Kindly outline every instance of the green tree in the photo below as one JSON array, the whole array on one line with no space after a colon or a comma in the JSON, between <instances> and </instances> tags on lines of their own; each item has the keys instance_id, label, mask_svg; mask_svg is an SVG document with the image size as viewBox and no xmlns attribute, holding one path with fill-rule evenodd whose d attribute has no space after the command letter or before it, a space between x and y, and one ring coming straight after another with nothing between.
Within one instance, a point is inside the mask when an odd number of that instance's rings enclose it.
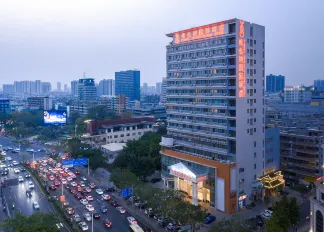
<instances>
[{"instance_id":1,"label":"green tree","mask_svg":"<svg viewBox=\"0 0 324 232\"><path fill-rule=\"evenodd\" d=\"M111 111L107 111L105 107L106 106L100 105L96 106L95 106L89 109L87 114L86 118L92 120L110 120L117 119L115 112Z\"/></svg>"},{"instance_id":2,"label":"green tree","mask_svg":"<svg viewBox=\"0 0 324 232\"><path fill-rule=\"evenodd\" d=\"M210 228L209 231L210 232L234 232L232 231L239 232L249 232L250 230L248 227L244 226L243 220L241 218L233 216L230 220L224 219L217 221L217 223Z\"/></svg>"},{"instance_id":3,"label":"green tree","mask_svg":"<svg viewBox=\"0 0 324 232\"><path fill-rule=\"evenodd\" d=\"M89 160L89 165L90 167L93 171L100 167L104 167L106 163L107 159L103 154L101 150L95 149L90 149L84 150L80 149L75 155L76 158L88 158Z\"/></svg>"},{"instance_id":4,"label":"green tree","mask_svg":"<svg viewBox=\"0 0 324 232\"><path fill-rule=\"evenodd\" d=\"M269 232L283 232L287 231L285 230L280 226L279 222L276 217L271 217L270 219L266 220L265 225L266 230L264 231Z\"/></svg>"},{"instance_id":5,"label":"green tree","mask_svg":"<svg viewBox=\"0 0 324 232\"><path fill-rule=\"evenodd\" d=\"M58 219L56 218L55 214L47 213L43 213L37 212L28 217L22 214L18 213L15 214L14 217L4 219L2 222L0 227L6 232L59 232L59 231L56 226L56 223L58 223Z\"/></svg>"},{"instance_id":6,"label":"green tree","mask_svg":"<svg viewBox=\"0 0 324 232\"><path fill-rule=\"evenodd\" d=\"M114 183L114 184L117 188L122 189L128 187L134 186L135 187L139 185L140 183L138 180L137 176L126 169L114 169L111 174L110 177L110 181Z\"/></svg>"},{"instance_id":7,"label":"green tree","mask_svg":"<svg viewBox=\"0 0 324 232\"><path fill-rule=\"evenodd\" d=\"M79 150L80 151L81 144L81 140L78 138L71 138L73 139L69 139L67 143L67 148L69 153L70 153L74 158L76 154Z\"/></svg>"},{"instance_id":8,"label":"green tree","mask_svg":"<svg viewBox=\"0 0 324 232\"><path fill-rule=\"evenodd\" d=\"M75 121L79 118L80 118L80 114L78 113L79 112L73 111L70 116L70 120L72 125L75 125Z\"/></svg>"}]
</instances>

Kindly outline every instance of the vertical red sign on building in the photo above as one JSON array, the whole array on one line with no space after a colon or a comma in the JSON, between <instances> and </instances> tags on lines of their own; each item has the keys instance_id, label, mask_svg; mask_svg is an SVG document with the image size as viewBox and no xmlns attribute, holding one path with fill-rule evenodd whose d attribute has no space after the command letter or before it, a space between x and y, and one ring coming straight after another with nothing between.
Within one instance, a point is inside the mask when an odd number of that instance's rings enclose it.
<instances>
[{"instance_id":1,"label":"vertical red sign on building","mask_svg":"<svg viewBox=\"0 0 324 232\"><path fill-rule=\"evenodd\" d=\"M239 32L238 51L238 80L239 94L239 98L247 97L246 96L246 67L245 69L246 63L246 45L244 35L244 21L240 21L239 28Z\"/></svg>"}]
</instances>

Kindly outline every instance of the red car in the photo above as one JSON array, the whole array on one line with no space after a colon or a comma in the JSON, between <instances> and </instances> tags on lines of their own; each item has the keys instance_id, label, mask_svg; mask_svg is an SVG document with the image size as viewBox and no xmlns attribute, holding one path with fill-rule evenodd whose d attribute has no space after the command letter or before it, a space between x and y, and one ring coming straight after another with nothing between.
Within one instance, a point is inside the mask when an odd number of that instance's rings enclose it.
<instances>
[{"instance_id":1,"label":"red car","mask_svg":"<svg viewBox=\"0 0 324 232\"><path fill-rule=\"evenodd\" d=\"M70 189L70 192L75 195L77 192L77 190L75 189Z\"/></svg>"},{"instance_id":2,"label":"red car","mask_svg":"<svg viewBox=\"0 0 324 232\"><path fill-rule=\"evenodd\" d=\"M81 186L78 186L77 189L78 192L82 192L82 190L83 190Z\"/></svg>"},{"instance_id":3,"label":"red car","mask_svg":"<svg viewBox=\"0 0 324 232\"><path fill-rule=\"evenodd\" d=\"M89 184L90 188L92 189L96 187L96 184L92 182L92 183Z\"/></svg>"},{"instance_id":4,"label":"red car","mask_svg":"<svg viewBox=\"0 0 324 232\"><path fill-rule=\"evenodd\" d=\"M51 175L47 178L49 178L49 180L53 181L54 180L54 176Z\"/></svg>"},{"instance_id":5,"label":"red car","mask_svg":"<svg viewBox=\"0 0 324 232\"><path fill-rule=\"evenodd\" d=\"M86 192L90 193L91 192L91 188L87 187L85 188Z\"/></svg>"},{"instance_id":6,"label":"red car","mask_svg":"<svg viewBox=\"0 0 324 232\"><path fill-rule=\"evenodd\" d=\"M79 194L76 194L75 196L78 200L83 199L83 196Z\"/></svg>"},{"instance_id":7,"label":"red car","mask_svg":"<svg viewBox=\"0 0 324 232\"><path fill-rule=\"evenodd\" d=\"M71 215L75 212L73 208L69 207L68 209L67 207L67 212L70 216Z\"/></svg>"},{"instance_id":8,"label":"red car","mask_svg":"<svg viewBox=\"0 0 324 232\"><path fill-rule=\"evenodd\" d=\"M104 219L103 222L105 227L110 228L112 226L112 222L110 220L106 219Z\"/></svg>"},{"instance_id":9,"label":"red car","mask_svg":"<svg viewBox=\"0 0 324 232\"><path fill-rule=\"evenodd\" d=\"M77 168L74 173L78 175L79 173L80 175L80 172Z\"/></svg>"},{"instance_id":10,"label":"red car","mask_svg":"<svg viewBox=\"0 0 324 232\"><path fill-rule=\"evenodd\" d=\"M63 177L67 177L70 176L66 173L63 173L62 175Z\"/></svg>"},{"instance_id":11,"label":"red car","mask_svg":"<svg viewBox=\"0 0 324 232\"><path fill-rule=\"evenodd\" d=\"M54 184L55 186L59 186L61 183L59 181L55 181Z\"/></svg>"}]
</instances>

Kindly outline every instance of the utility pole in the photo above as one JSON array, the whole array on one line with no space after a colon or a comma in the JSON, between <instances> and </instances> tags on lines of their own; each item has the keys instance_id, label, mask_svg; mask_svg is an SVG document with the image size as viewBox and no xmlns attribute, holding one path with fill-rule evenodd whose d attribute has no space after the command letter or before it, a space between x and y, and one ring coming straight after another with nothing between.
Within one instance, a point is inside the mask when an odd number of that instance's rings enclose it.
<instances>
[{"instance_id":1,"label":"utility pole","mask_svg":"<svg viewBox=\"0 0 324 232\"><path fill-rule=\"evenodd\" d=\"M93 224L94 218L93 217L94 211L91 212L92 218L91 222L92 221L91 227L91 231L93 232Z\"/></svg>"},{"instance_id":2,"label":"utility pole","mask_svg":"<svg viewBox=\"0 0 324 232\"><path fill-rule=\"evenodd\" d=\"M63 197L63 183L61 183L62 187L62 194L61 194ZM63 200L62 202L62 210L63 208Z\"/></svg>"}]
</instances>

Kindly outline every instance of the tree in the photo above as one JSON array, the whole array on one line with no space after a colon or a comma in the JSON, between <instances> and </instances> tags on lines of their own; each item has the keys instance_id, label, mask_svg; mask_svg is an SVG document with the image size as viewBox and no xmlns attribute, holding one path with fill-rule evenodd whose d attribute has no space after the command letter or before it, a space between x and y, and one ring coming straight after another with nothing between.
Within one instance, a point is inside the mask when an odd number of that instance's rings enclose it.
<instances>
[{"instance_id":1,"label":"tree","mask_svg":"<svg viewBox=\"0 0 324 232\"><path fill-rule=\"evenodd\" d=\"M89 160L89 165L90 167L93 171L100 167L104 167L105 162L106 164L107 159L103 154L101 150L95 149L80 150L79 151L75 153L75 158L88 158Z\"/></svg>"},{"instance_id":2,"label":"tree","mask_svg":"<svg viewBox=\"0 0 324 232\"><path fill-rule=\"evenodd\" d=\"M75 121L79 118L80 118L80 114L78 113L79 112L73 111L70 116L70 120L72 125L75 125Z\"/></svg>"},{"instance_id":3,"label":"tree","mask_svg":"<svg viewBox=\"0 0 324 232\"><path fill-rule=\"evenodd\" d=\"M116 187L120 189L131 187L132 185L135 187L140 183L138 180L137 176L126 169L114 169L111 174L110 177L110 181L113 182Z\"/></svg>"},{"instance_id":4,"label":"tree","mask_svg":"<svg viewBox=\"0 0 324 232\"><path fill-rule=\"evenodd\" d=\"M74 158L76 154L79 150L80 151L81 144L81 140L77 138L71 138L73 139L69 139L67 144L68 150L68 151Z\"/></svg>"},{"instance_id":5,"label":"tree","mask_svg":"<svg viewBox=\"0 0 324 232\"><path fill-rule=\"evenodd\" d=\"M106 106L100 105L96 106L95 106L89 109L87 114L86 118L92 120L105 120L109 119L110 120L117 119L115 112L111 111L107 111L105 107Z\"/></svg>"},{"instance_id":6,"label":"tree","mask_svg":"<svg viewBox=\"0 0 324 232\"><path fill-rule=\"evenodd\" d=\"M280 226L283 231L287 231L290 226L295 225L297 224L299 217L299 206L298 206L296 198L292 198L290 199L286 196L282 196L282 198L273 205L273 214L271 218L273 218L274 222L270 222L268 228L269 226L269 231L274 231L276 230L272 230L273 224L281 225Z\"/></svg>"},{"instance_id":7,"label":"tree","mask_svg":"<svg viewBox=\"0 0 324 232\"><path fill-rule=\"evenodd\" d=\"M285 232L285 231L280 225L276 217L271 217L270 219L266 220L265 226L266 230L266 232Z\"/></svg>"},{"instance_id":8,"label":"tree","mask_svg":"<svg viewBox=\"0 0 324 232\"><path fill-rule=\"evenodd\" d=\"M55 224L59 222L55 215L56 214L47 213L43 213L37 212L28 217L24 215L19 213L15 213L14 217L4 219L2 222L0 227L6 232L27 232L31 231L36 232L59 232Z\"/></svg>"},{"instance_id":9,"label":"tree","mask_svg":"<svg viewBox=\"0 0 324 232\"><path fill-rule=\"evenodd\" d=\"M248 227L244 226L243 221L241 218L237 217L233 217L229 220L225 219L223 219L219 221L209 229L209 232L231 232L235 231L236 232L249 232L250 230Z\"/></svg>"}]
</instances>

